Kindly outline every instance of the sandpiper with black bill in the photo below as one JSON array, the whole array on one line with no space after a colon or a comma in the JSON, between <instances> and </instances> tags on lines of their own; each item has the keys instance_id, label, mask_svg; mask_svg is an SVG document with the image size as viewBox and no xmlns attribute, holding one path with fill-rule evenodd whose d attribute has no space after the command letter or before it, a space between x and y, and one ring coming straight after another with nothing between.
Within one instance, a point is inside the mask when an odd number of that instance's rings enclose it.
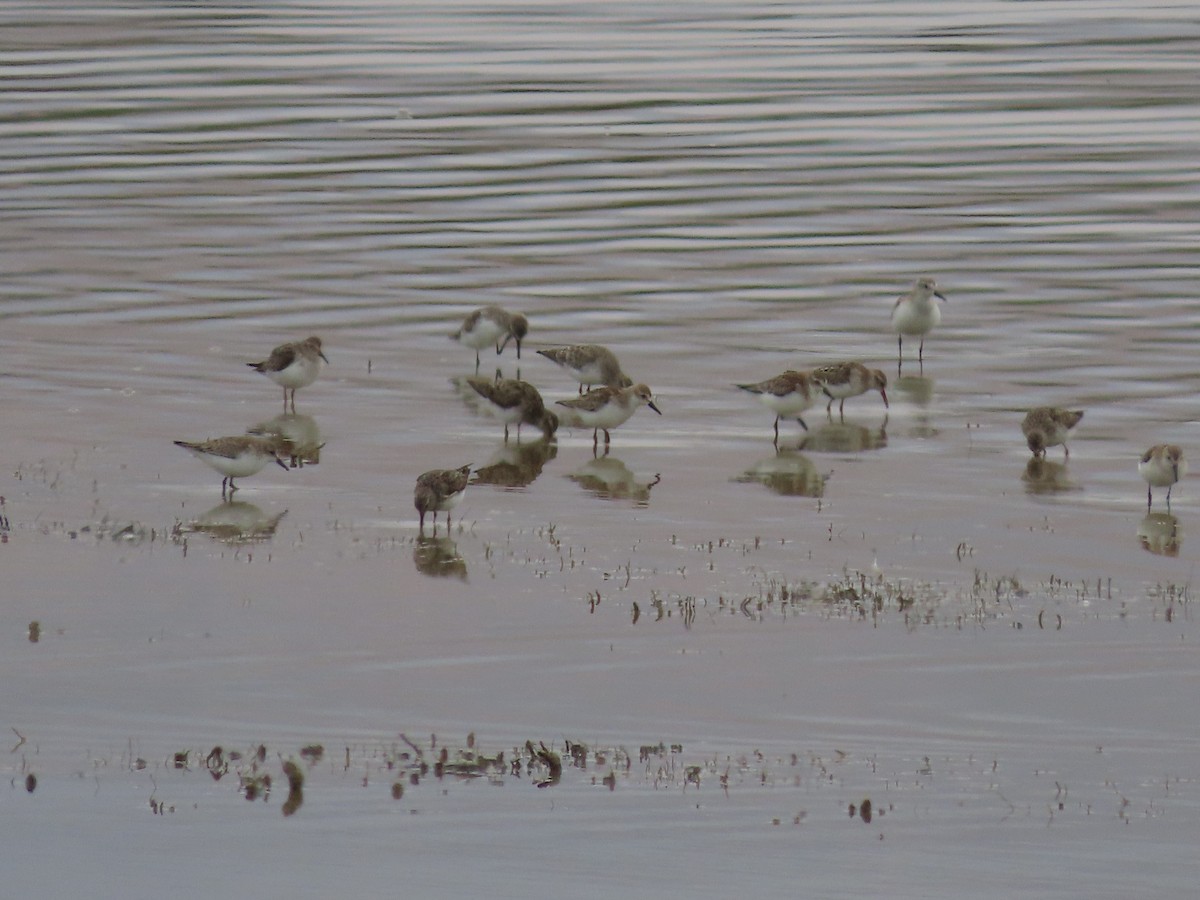
<instances>
[{"instance_id":1,"label":"sandpiper with black bill","mask_svg":"<svg viewBox=\"0 0 1200 900\"><path fill-rule=\"evenodd\" d=\"M247 363L248 366L265 375L284 389L284 412L288 412L288 392L291 391L291 411L295 413L295 393L297 389L308 386L314 382L321 371L322 364L329 364L322 350L322 340L316 336L312 336L303 341L295 343L285 343L274 348L267 359L257 363Z\"/></svg>"},{"instance_id":2,"label":"sandpiper with black bill","mask_svg":"<svg viewBox=\"0 0 1200 900\"><path fill-rule=\"evenodd\" d=\"M222 488L222 498L231 497L238 489L234 482L235 478L256 474L268 463L273 460L286 471L288 467L282 457L286 455L286 450L278 439L245 435L224 437L197 442L175 441L176 445L188 450L198 459L223 475Z\"/></svg>"},{"instance_id":3,"label":"sandpiper with black bill","mask_svg":"<svg viewBox=\"0 0 1200 900\"><path fill-rule=\"evenodd\" d=\"M458 505L462 498L468 483L471 466L465 465L457 469L433 470L424 473L418 477L414 491L414 505L420 516L419 530L423 533L424 519L427 513L432 512L434 516L434 529L436 534L437 514L440 510L446 512L446 525L448 531L451 525L450 511Z\"/></svg>"},{"instance_id":4,"label":"sandpiper with black bill","mask_svg":"<svg viewBox=\"0 0 1200 900\"><path fill-rule=\"evenodd\" d=\"M481 364L479 351L488 346L495 344L497 356L501 354L510 340L515 342L517 359L521 358L521 342L528 332L528 319L520 313L512 313L497 305L490 305L475 310L465 318L459 330L451 335L451 338L476 351L476 371Z\"/></svg>"}]
</instances>

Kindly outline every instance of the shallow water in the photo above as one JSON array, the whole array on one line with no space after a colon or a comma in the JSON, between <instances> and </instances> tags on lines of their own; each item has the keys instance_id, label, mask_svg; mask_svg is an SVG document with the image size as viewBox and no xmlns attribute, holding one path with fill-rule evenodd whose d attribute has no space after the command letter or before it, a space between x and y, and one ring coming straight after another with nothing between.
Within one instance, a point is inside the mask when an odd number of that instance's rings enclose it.
<instances>
[{"instance_id":1,"label":"shallow water","mask_svg":"<svg viewBox=\"0 0 1200 900\"><path fill-rule=\"evenodd\" d=\"M96 8L4 6L0 107L0 386L4 400L1 530L4 727L14 729L9 810L0 820L14 893L207 896L235 888L286 894L460 893L689 896L805 889L818 896L1190 896L1198 816L1193 605L1193 479L1148 514L1135 460L1154 441L1195 447L1196 97L1193 72L1200 36L1191 8L1033 4L776 6L771 4L371 4ZM532 323L518 372L556 400L576 386L534 350L567 342L602 342L655 391L662 417L641 409L596 460L588 434L564 429L554 445L512 441L463 403L452 382L474 370L471 352L445 339L468 311L487 302L525 311ZM890 409L874 394L848 401L844 423L815 408L771 445L771 415L731 385L849 357L888 371ZM321 446L316 462L246 479L234 505L221 505L216 475L170 444L265 426L288 429ZM920 368L910 354L898 379L889 305L922 272L936 275L948 301ZM241 364L310 332L322 335L332 365L281 419L279 389ZM485 470L446 529L419 541L410 490L420 471L468 462ZM392 800L410 740L428 756L465 749L468 731L511 766L478 779L424 776ZM1086 409L1066 466L1058 448L1032 469L1018 428L1025 409L1044 403ZM276 787L267 803L243 800L235 771L214 781L203 760L215 744L247 753L262 742ZM281 762L317 742L327 754L307 770L304 805L284 822ZM560 783L537 790L545 768L510 765L529 739L567 757ZM588 743L587 769L571 764L565 741ZM518 371L512 348L482 367Z\"/></svg>"}]
</instances>

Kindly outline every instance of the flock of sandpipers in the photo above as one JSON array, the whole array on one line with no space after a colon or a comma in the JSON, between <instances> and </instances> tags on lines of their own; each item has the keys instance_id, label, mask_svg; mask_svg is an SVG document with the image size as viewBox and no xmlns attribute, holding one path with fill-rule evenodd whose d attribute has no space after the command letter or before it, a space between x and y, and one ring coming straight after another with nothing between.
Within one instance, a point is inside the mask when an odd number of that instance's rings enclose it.
<instances>
[{"instance_id":1,"label":"flock of sandpipers","mask_svg":"<svg viewBox=\"0 0 1200 900\"><path fill-rule=\"evenodd\" d=\"M556 402L557 410L548 409L536 387L518 378L466 378L464 383L477 397L480 408L503 423L507 442L510 426L528 425L539 428L548 440L562 424L593 430L593 451L603 431L605 448L611 443L610 431L624 423L643 405L662 415L647 384L634 382L624 372L614 352L600 345L572 345L536 351L568 372L579 384L579 396ZM823 399L828 399L827 413L836 399L842 411L846 399L877 390L887 407L887 375L856 362L843 362L806 371L789 370L761 382L736 386L756 396L775 415L774 436L777 445L780 419L793 418L807 431L802 414ZM272 460L283 467L292 450L282 436L238 435L197 442L175 441L222 475L222 499L238 490L233 479L255 474ZM265 361L247 364L284 388L284 412L295 411L295 390L311 385L327 362L320 337L277 346ZM493 305L474 310L451 337L476 351L476 372L480 364L480 350L494 346L498 356L513 341L518 359L529 327L526 317ZM904 336L919 338L918 361L923 363L924 337L941 322L941 309L935 300L946 301L933 278L922 277L894 303L890 322L898 337L898 355L902 363ZM471 472L471 466L433 470L418 476L413 499L423 532L426 513L433 512L435 532L438 512L445 512L448 528L451 512L463 497ZM1069 458L1068 439L1085 413L1055 407L1040 407L1030 410L1020 426L1034 457L1044 457L1048 448L1061 445ZM1160 444L1150 447L1138 461L1138 471L1147 484L1147 509L1151 508L1153 487L1167 487L1166 502L1169 511L1171 489L1186 472L1186 461L1178 444Z\"/></svg>"}]
</instances>

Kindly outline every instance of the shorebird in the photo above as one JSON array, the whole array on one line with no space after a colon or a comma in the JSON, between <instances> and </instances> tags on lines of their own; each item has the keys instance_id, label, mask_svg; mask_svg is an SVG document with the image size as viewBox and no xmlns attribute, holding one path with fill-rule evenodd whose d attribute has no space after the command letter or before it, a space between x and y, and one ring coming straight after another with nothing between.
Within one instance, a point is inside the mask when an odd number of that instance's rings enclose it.
<instances>
[{"instance_id":1,"label":"shorebird","mask_svg":"<svg viewBox=\"0 0 1200 900\"><path fill-rule=\"evenodd\" d=\"M846 362L816 368L810 376L823 390L830 399L826 412L830 412L834 400L840 400L839 414L844 413L844 399L861 395L870 390L878 390L887 409L889 405L886 392L887 378L883 371L869 369L859 362Z\"/></svg>"},{"instance_id":2,"label":"shorebird","mask_svg":"<svg viewBox=\"0 0 1200 900\"><path fill-rule=\"evenodd\" d=\"M774 434L776 445L778 441L778 426L782 417L794 418L807 432L808 428L800 414L814 405L821 391L820 385L806 373L789 370L777 376L755 384L740 384L735 386L758 396L763 405L775 413Z\"/></svg>"},{"instance_id":3,"label":"shorebird","mask_svg":"<svg viewBox=\"0 0 1200 900\"><path fill-rule=\"evenodd\" d=\"M1065 457L1069 457L1069 448L1067 442L1073 430L1082 418L1085 412L1052 407L1039 407L1030 410L1022 422L1021 427L1029 448L1035 456L1044 458L1047 448L1059 445L1063 445Z\"/></svg>"},{"instance_id":4,"label":"shorebird","mask_svg":"<svg viewBox=\"0 0 1200 900\"><path fill-rule=\"evenodd\" d=\"M624 374L616 355L606 348L598 345L571 345L536 351L541 355L549 359L570 373L580 384L579 391L582 395L585 385L590 389L594 384L614 388L623 388L632 386L632 380Z\"/></svg>"},{"instance_id":5,"label":"shorebird","mask_svg":"<svg viewBox=\"0 0 1200 900\"><path fill-rule=\"evenodd\" d=\"M459 330L449 337L476 351L476 370L480 365L480 350L490 345L495 344L497 356L501 354L510 340L515 341L517 358L521 357L521 342L528 332L528 320L524 315L510 312L497 305L489 305L476 310L467 316Z\"/></svg>"},{"instance_id":6,"label":"shorebird","mask_svg":"<svg viewBox=\"0 0 1200 900\"><path fill-rule=\"evenodd\" d=\"M934 277L923 276L917 280L912 288L894 303L891 318L893 330L898 333L898 345L899 363L903 360L902 344L904 335L920 336L919 355L919 363L923 363L923 347L924 337L941 322L941 310L932 298L937 298L945 302L946 298L939 292Z\"/></svg>"},{"instance_id":7,"label":"shorebird","mask_svg":"<svg viewBox=\"0 0 1200 900\"><path fill-rule=\"evenodd\" d=\"M623 387L604 387L595 389L577 398L557 401L558 405L565 407L569 411L563 414L563 422L573 427L594 428L594 449L598 444L598 432L603 431L605 435L605 447L611 443L610 430L626 422L640 406L645 405L660 415L661 411L654 402L651 390L645 383Z\"/></svg>"},{"instance_id":8,"label":"shorebird","mask_svg":"<svg viewBox=\"0 0 1200 900\"><path fill-rule=\"evenodd\" d=\"M1148 484L1147 497L1147 507L1149 511L1152 500L1152 490L1154 486L1167 487L1166 504L1169 512L1171 491L1172 487L1186 474L1187 466L1182 449L1176 444L1159 444L1148 449L1138 462L1138 471Z\"/></svg>"},{"instance_id":9,"label":"shorebird","mask_svg":"<svg viewBox=\"0 0 1200 900\"><path fill-rule=\"evenodd\" d=\"M422 533L425 514L432 511L434 515L434 528L436 533L437 511L445 511L447 531L451 523L450 511L458 505L462 498L468 483L471 466L466 465L456 469L432 470L424 473L418 477L414 491L414 505L420 516L420 530Z\"/></svg>"},{"instance_id":10,"label":"shorebird","mask_svg":"<svg viewBox=\"0 0 1200 900\"><path fill-rule=\"evenodd\" d=\"M531 383L515 379L500 379L496 380L472 377L465 381L480 398L480 407L505 424L505 442L509 437L509 425L516 423L518 442L520 438L520 426L525 423L541 428L546 438L553 436L558 427L558 417L546 408L540 393Z\"/></svg>"},{"instance_id":11,"label":"shorebird","mask_svg":"<svg viewBox=\"0 0 1200 900\"><path fill-rule=\"evenodd\" d=\"M283 344L274 348L266 360L256 363L247 363L248 366L265 375L284 389L284 412L288 411L288 391L291 390L291 411L295 413L295 391L314 382L320 372L323 361L326 365L328 361L322 351L322 340L316 336L312 336L301 342Z\"/></svg>"},{"instance_id":12,"label":"shorebird","mask_svg":"<svg viewBox=\"0 0 1200 900\"><path fill-rule=\"evenodd\" d=\"M231 497L238 489L234 482L235 478L256 474L268 463L273 460L286 471L288 467L281 457L286 454L278 439L245 435L224 437L197 442L175 441L176 445L188 450L198 459L223 475L222 488L222 498Z\"/></svg>"}]
</instances>

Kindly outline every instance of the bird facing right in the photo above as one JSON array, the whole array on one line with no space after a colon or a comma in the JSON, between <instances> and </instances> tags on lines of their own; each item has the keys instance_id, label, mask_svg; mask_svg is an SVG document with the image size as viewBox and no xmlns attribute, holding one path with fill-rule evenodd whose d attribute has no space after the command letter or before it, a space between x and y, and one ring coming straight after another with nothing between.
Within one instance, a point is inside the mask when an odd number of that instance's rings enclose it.
<instances>
[{"instance_id":1,"label":"bird facing right","mask_svg":"<svg viewBox=\"0 0 1200 900\"><path fill-rule=\"evenodd\" d=\"M322 350L322 340L316 336L312 336L301 342L283 344L274 348L267 359L257 363L247 363L248 366L265 375L284 389L284 412L288 412L288 392L291 391L291 411L295 413L295 390L313 384L320 372L323 363L329 364Z\"/></svg>"},{"instance_id":2,"label":"bird facing right","mask_svg":"<svg viewBox=\"0 0 1200 900\"><path fill-rule=\"evenodd\" d=\"M605 347L597 345L571 345L536 351L561 367L580 383L579 391L582 395L584 386L600 385L612 388L623 388L632 386L632 380L624 374L616 355Z\"/></svg>"},{"instance_id":3,"label":"bird facing right","mask_svg":"<svg viewBox=\"0 0 1200 900\"><path fill-rule=\"evenodd\" d=\"M662 410L654 403L651 389L644 383L621 388L607 387L597 388L577 398L557 401L557 405L564 407L563 422L570 427L593 427L594 449L598 446L598 432L603 431L605 435L605 447L609 446L611 439L609 431L627 421L640 406L645 405L660 415Z\"/></svg>"},{"instance_id":4,"label":"bird facing right","mask_svg":"<svg viewBox=\"0 0 1200 900\"><path fill-rule=\"evenodd\" d=\"M1166 504L1169 512L1171 491L1172 487L1186 474L1187 466L1181 447L1173 444L1159 444L1148 449L1139 460L1138 470L1142 477L1148 483L1147 496L1147 511L1152 503L1152 487L1167 487Z\"/></svg>"},{"instance_id":5,"label":"bird facing right","mask_svg":"<svg viewBox=\"0 0 1200 900\"><path fill-rule=\"evenodd\" d=\"M898 345L899 361L902 365L903 354L902 347L904 335L920 336L918 362L923 364L923 347L924 337L941 322L941 312L938 304L932 301L936 297L945 303L946 299L939 291L935 279L928 276L921 276L907 293L900 297L894 304L891 317L892 328L898 335Z\"/></svg>"},{"instance_id":6,"label":"bird facing right","mask_svg":"<svg viewBox=\"0 0 1200 900\"><path fill-rule=\"evenodd\" d=\"M774 425L774 441L778 444L779 422L782 417L794 418L807 432L808 428L800 414L815 404L821 392L821 386L807 373L789 370L779 375L755 384L738 384L737 387L758 396L763 405L776 414Z\"/></svg>"},{"instance_id":7,"label":"bird facing right","mask_svg":"<svg viewBox=\"0 0 1200 900\"><path fill-rule=\"evenodd\" d=\"M476 351L476 370L480 365L479 351L485 347L495 344L497 356L502 353L510 340L515 340L518 361L521 355L521 342L528 332L529 324L525 316L518 313L512 313L497 305L490 305L475 310L465 318L460 329L449 337Z\"/></svg>"},{"instance_id":8,"label":"bird facing right","mask_svg":"<svg viewBox=\"0 0 1200 900\"><path fill-rule=\"evenodd\" d=\"M820 367L812 371L811 377L823 390L830 399L826 410L831 413L832 401L840 400L839 414L844 413L844 399L861 395L871 390L878 390L887 409L889 405L886 392L887 378L882 371L869 369L859 362L845 362Z\"/></svg>"},{"instance_id":9,"label":"bird facing right","mask_svg":"<svg viewBox=\"0 0 1200 900\"><path fill-rule=\"evenodd\" d=\"M1022 422L1021 427L1029 448L1035 457L1044 457L1047 448L1059 445L1063 445L1065 457L1069 457L1068 438L1085 413L1081 410L1073 411L1061 408L1049 407L1037 407L1029 411Z\"/></svg>"},{"instance_id":10,"label":"bird facing right","mask_svg":"<svg viewBox=\"0 0 1200 900\"><path fill-rule=\"evenodd\" d=\"M233 479L255 474L272 460L286 471L288 467L282 457L288 454L281 438L240 435L217 438L199 442L178 441L173 442L192 453L195 457L223 475L222 488L222 499L231 498L238 489Z\"/></svg>"},{"instance_id":11,"label":"bird facing right","mask_svg":"<svg viewBox=\"0 0 1200 900\"><path fill-rule=\"evenodd\" d=\"M471 466L467 464L457 469L433 470L424 473L418 477L414 491L414 505L420 516L420 530L422 533L425 514L433 511L435 532L438 511L446 511L447 531L451 523L450 511L460 502L467 487Z\"/></svg>"},{"instance_id":12,"label":"bird facing right","mask_svg":"<svg viewBox=\"0 0 1200 900\"><path fill-rule=\"evenodd\" d=\"M509 425L516 424L518 440L520 440L520 428L522 424L529 424L542 429L544 436L548 439L554 435L559 425L558 419L554 412L547 410L539 392L532 384L518 379L502 379L494 380L471 376L465 381L480 399L480 407L505 425L505 442L509 437Z\"/></svg>"}]
</instances>

